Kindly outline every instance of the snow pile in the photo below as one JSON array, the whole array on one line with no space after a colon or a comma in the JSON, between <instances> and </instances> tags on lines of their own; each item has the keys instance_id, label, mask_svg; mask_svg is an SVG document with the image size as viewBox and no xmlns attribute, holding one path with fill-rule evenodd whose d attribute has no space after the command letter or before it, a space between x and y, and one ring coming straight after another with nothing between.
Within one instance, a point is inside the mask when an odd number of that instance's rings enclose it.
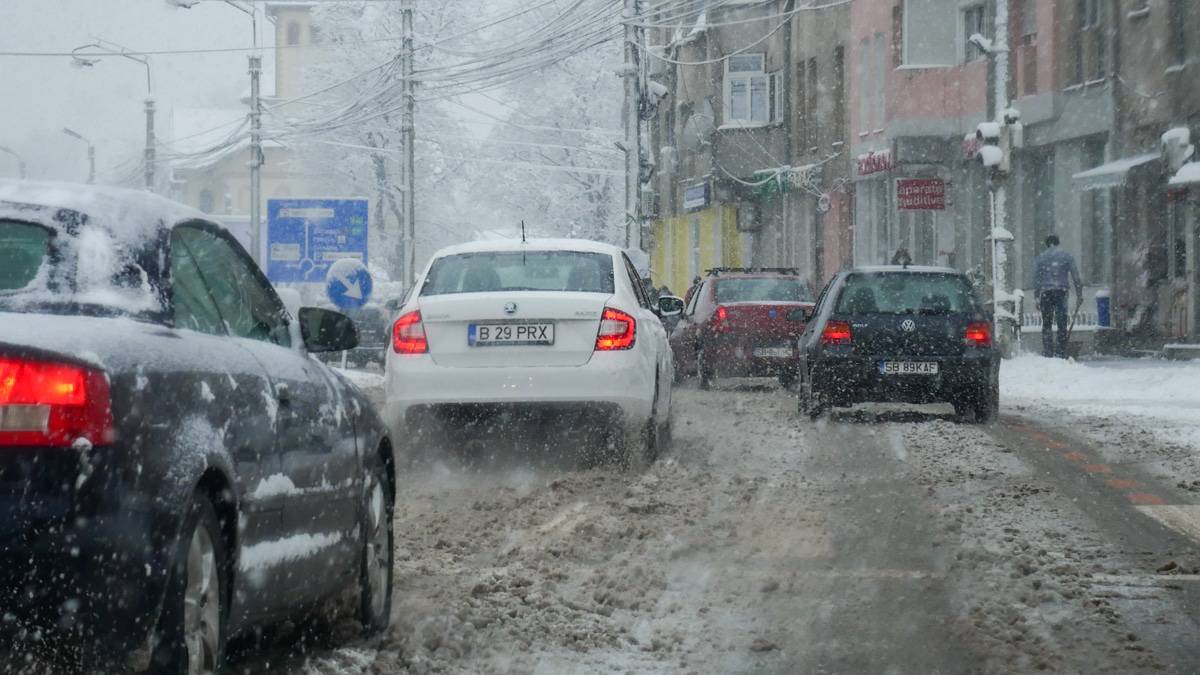
<instances>
[{"instance_id":1,"label":"snow pile","mask_svg":"<svg viewBox=\"0 0 1200 675\"><path fill-rule=\"evenodd\" d=\"M1003 404L1030 408L1035 411L1049 407L1080 415L1113 419L1149 428L1161 439L1184 444L1200 452L1200 362L1159 361L1146 359L1073 362L1030 355L1023 355L1003 362L1001 376L1001 391Z\"/></svg>"}]
</instances>

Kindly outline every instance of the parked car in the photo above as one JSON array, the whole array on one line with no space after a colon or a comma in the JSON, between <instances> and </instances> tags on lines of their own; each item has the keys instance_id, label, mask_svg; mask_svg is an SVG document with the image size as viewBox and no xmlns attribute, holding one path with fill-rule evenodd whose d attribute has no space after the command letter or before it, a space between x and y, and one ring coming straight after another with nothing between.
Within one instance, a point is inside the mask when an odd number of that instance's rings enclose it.
<instances>
[{"instance_id":1,"label":"parked car","mask_svg":"<svg viewBox=\"0 0 1200 675\"><path fill-rule=\"evenodd\" d=\"M371 365L376 365L382 368L385 362L386 352L390 344L390 325L391 314L385 306L376 304L369 304L359 308L340 311L352 320L357 331L358 343L354 348L341 352L329 352L322 355L321 360L331 365L339 366L343 361L343 356L348 367L359 368Z\"/></svg>"},{"instance_id":2,"label":"parked car","mask_svg":"<svg viewBox=\"0 0 1200 675\"><path fill-rule=\"evenodd\" d=\"M959 416L987 423L998 414L999 353L993 342L992 327L965 275L950 268L889 266L856 268L838 273L821 293L813 318L800 341L800 411L816 417L833 405L843 406L861 402L952 403Z\"/></svg>"},{"instance_id":3,"label":"parked car","mask_svg":"<svg viewBox=\"0 0 1200 675\"><path fill-rule=\"evenodd\" d=\"M148 193L77 185L0 181L0 249L11 264L0 265L0 617L2 635L41 634L43 644L68 643L113 664L105 668L163 673L218 672L227 637L264 624L352 605L368 631L380 631L390 620L394 481L391 441L364 394L308 354L355 347L355 330L346 316L306 307L293 319L255 263L232 235L200 213Z\"/></svg>"},{"instance_id":4,"label":"parked car","mask_svg":"<svg viewBox=\"0 0 1200 675\"><path fill-rule=\"evenodd\" d=\"M678 378L690 375L699 377L701 387L707 389L720 377L777 377L784 386L792 386L798 367L796 340L803 330L813 305L813 295L809 283L792 268L721 268L711 270L689 293L688 303L670 339Z\"/></svg>"},{"instance_id":5,"label":"parked car","mask_svg":"<svg viewBox=\"0 0 1200 675\"><path fill-rule=\"evenodd\" d=\"M611 434L627 460L643 455L651 459L670 435L672 364L666 333L634 267L620 248L586 240L482 241L446 248L435 254L394 322L386 369L387 418L398 427L417 431L496 411L551 411L555 416L573 415L599 424Z\"/></svg>"}]
</instances>

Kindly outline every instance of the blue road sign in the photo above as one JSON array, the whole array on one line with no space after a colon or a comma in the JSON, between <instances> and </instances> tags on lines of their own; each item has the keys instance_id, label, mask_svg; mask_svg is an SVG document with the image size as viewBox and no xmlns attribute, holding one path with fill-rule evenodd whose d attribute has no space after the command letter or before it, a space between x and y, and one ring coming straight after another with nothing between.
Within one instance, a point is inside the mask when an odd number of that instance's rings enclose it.
<instances>
[{"instance_id":1,"label":"blue road sign","mask_svg":"<svg viewBox=\"0 0 1200 675\"><path fill-rule=\"evenodd\" d=\"M270 199L267 205L267 276L273 282L324 282L330 265L341 259L353 259L365 264L367 260L368 224L368 202L364 199Z\"/></svg>"},{"instance_id":2,"label":"blue road sign","mask_svg":"<svg viewBox=\"0 0 1200 675\"><path fill-rule=\"evenodd\" d=\"M372 278L366 266L356 260L345 258L336 262L329 267L326 277L326 293L332 303L340 309L351 309L362 307L368 300L371 294L373 286Z\"/></svg>"}]
</instances>

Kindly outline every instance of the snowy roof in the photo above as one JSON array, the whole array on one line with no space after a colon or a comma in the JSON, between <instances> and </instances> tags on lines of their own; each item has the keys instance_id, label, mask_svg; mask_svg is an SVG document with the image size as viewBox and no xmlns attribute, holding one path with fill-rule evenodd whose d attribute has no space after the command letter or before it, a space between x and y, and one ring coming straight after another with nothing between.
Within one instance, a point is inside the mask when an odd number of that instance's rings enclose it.
<instances>
[{"instance_id":1,"label":"snowy roof","mask_svg":"<svg viewBox=\"0 0 1200 675\"><path fill-rule=\"evenodd\" d=\"M907 266L895 265L877 265L871 266L858 266L853 268L851 272L872 273L902 271L932 273L937 273L960 274L958 270L949 267L933 266L925 266L911 265Z\"/></svg>"},{"instance_id":2,"label":"snowy roof","mask_svg":"<svg viewBox=\"0 0 1200 675\"><path fill-rule=\"evenodd\" d=\"M527 250L560 250L601 253L616 255L622 252L621 248L605 243L582 239L550 238L529 238L526 243L518 239L493 240L472 242L445 247L434 254L434 258L464 253L501 252Z\"/></svg>"},{"instance_id":3,"label":"snowy roof","mask_svg":"<svg viewBox=\"0 0 1200 675\"><path fill-rule=\"evenodd\" d=\"M1184 185L1193 185L1200 184L1200 161L1185 163L1174 176L1170 179L1169 184L1173 186Z\"/></svg>"},{"instance_id":4,"label":"snowy roof","mask_svg":"<svg viewBox=\"0 0 1200 675\"><path fill-rule=\"evenodd\" d=\"M1074 174L1073 178L1076 189L1082 191L1120 186L1124 184L1126 176L1130 170L1160 159L1160 153L1154 152L1130 157L1112 161L1089 170Z\"/></svg>"},{"instance_id":5,"label":"snowy roof","mask_svg":"<svg viewBox=\"0 0 1200 675\"><path fill-rule=\"evenodd\" d=\"M114 187L59 182L0 179L0 213L7 214L14 210L12 204L36 205L52 209L68 209L87 215L91 221L118 235L128 233L130 237L146 235L152 227L164 220L172 223L194 218L210 219L201 212L148 191ZM48 226L54 227L53 223L44 223Z\"/></svg>"}]
</instances>

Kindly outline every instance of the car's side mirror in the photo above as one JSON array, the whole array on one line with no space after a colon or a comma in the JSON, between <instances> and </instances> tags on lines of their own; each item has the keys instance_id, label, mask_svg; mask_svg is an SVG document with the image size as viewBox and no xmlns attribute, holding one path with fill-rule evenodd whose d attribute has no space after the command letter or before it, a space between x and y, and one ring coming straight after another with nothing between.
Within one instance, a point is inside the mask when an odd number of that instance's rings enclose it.
<instances>
[{"instance_id":1,"label":"car's side mirror","mask_svg":"<svg viewBox=\"0 0 1200 675\"><path fill-rule=\"evenodd\" d=\"M299 311L299 321L304 344L309 352L332 352L352 349L358 345L357 329L353 321L345 315L335 311L313 307L302 307Z\"/></svg>"},{"instance_id":2,"label":"car's side mirror","mask_svg":"<svg viewBox=\"0 0 1200 675\"><path fill-rule=\"evenodd\" d=\"M665 318L678 316L682 314L684 307L684 303L683 299L675 296L661 296L658 300L658 312L659 316Z\"/></svg>"},{"instance_id":3,"label":"car's side mirror","mask_svg":"<svg viewBox=\"0 0 1200 675\"><path fill-rule=\"evenodd\" d=\"M801 307L791 310L786 317L791 321L800 322L807 322L811 320L814 312L813 308Z\"/></svg>"}]
</instances>

